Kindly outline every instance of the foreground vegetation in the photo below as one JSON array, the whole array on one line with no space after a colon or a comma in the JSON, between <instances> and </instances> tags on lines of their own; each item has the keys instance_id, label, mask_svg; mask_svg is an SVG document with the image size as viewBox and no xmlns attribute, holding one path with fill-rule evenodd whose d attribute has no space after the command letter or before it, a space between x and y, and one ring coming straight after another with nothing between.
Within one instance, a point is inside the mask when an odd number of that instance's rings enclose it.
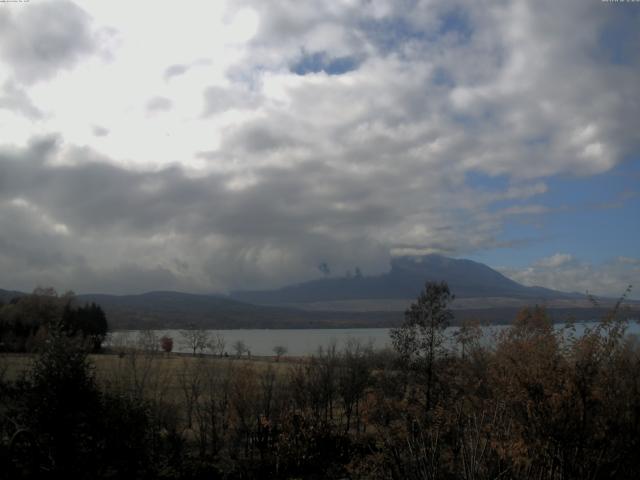
<instances>
[{"instance_id":1,"label":"foreground vegetation","mask_svg":"<svg viewBox=\"0 0 640 480\"><path fill-rule=\"evenodd\" d=\"M112 355L88 355L92 345L83 334L66 329L61 318L50 318L37 355L31 363L26 357L0 356L0 428L0 474L9 479L58 477L69 478L330 478L459 479L508 478L529 479L636 478L640 467L640 349L637 339L625 335L626 322L618 305L594 328L580 336L572 335L571 325L557 332L541 308L526 309L490 343L484 341L478 325L464 325L456 339L459 349L449 352L442 333L451 316L448 306L452 296L445 284L430 284L407 313L404 326L392 332L394 352L376 352L354 341L339 352L333 345L302 361L254 361L198 355L184 356L163 353L153 338ZM19 374L16 362L28 362L24 375Z\"/></svg>"}]
</instances>

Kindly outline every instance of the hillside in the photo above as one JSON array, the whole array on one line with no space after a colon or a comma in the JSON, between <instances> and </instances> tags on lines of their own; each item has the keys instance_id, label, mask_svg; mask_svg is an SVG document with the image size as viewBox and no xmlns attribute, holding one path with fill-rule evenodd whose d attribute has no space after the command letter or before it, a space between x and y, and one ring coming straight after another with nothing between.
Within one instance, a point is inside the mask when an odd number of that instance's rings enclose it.
<instances>
[{"instance_id":1,"label":"hillside","mask_svg":"<svg viewBox=\"0 0 640 480\"><path fill-rule=\"evenodd\" d=\"M311 312L294 308L253 305L217 295L203 295L164 291L160 292L150 292L138 295L109 295L101 294L79 295L76 300L81 303L94 302L102 306L106 313L112 328L121 329L166 328L185 328L196 327L226 329L250 328L324 328L389 326L398 324L402 318L402 312L361 312L321 311Z\"/></svg>"},{"instance_id":2,"label":"hillside","mask_svg":"<svg viewBox=\"0 0 640 480\"><path fill-rule=\"evenodd\" d=\"M0 289L0 302L5 303L9 302L11 299L25 295L25 293L23 292L11 290L6 290Z\"/></svg>"}]
</instances>

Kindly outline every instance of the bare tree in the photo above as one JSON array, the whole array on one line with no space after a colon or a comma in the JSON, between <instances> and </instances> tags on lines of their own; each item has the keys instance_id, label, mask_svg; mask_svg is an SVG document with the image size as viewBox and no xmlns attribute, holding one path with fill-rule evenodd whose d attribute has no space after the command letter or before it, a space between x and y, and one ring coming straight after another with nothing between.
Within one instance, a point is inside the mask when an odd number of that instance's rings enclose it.
<instances>
[{"instance_id":1,"label":"bare tree","mask_svg":"<svg viewBox=\"0 0 640 480\"><path fill-rule=\"evenodd\" d=\"M244 341L242 340L237 340L232 346L232 347L238 358L242 356L243 354L244 353L248 351L248 349Z\"/></svg>"},{"instance_id":2,"label":"bare tree","mask_svg":"<svg viewBox=\"0 0 640 480\"><path fill-rule=\"evenodd\" d=\"M235 366L233 362L222 362L211 359L202 364L202 388L200 400L196 405L195 413L198 425L197 431L199 443L201 447L201 453L206 453L207 447L213 455L217 454L224 444L224 439L228 432L230 425L230 400L232 380L235 376Z\"/></svg>"},{"instance_id":3,"label":"bare tree","mask_svg":"<svg viewBox=\"0 0 640 480\"><path fill-rule=\"evenodd\" d=\"M149 353L158 353L160 345L160 341L157 335L154 331L150 330L143 330L138 333L136 340L137 349Z\"/></svg>"},{"instance_id":4,"label":"bare tree","mask_svg":"<svg viewBox=\"0 0 640 480\"><path fill-rule=\"evenodd\" d=\"M273 351L276 356L276 362L278 362L279 361L281 356L285 355L288 351L287 347L280 345L278 345L273 348Z\"/></svg>"},{"instance_id":5,"label":"bare tree","mask_svg":"<svg viewBox=\"0 0 640 480\"><path fill-rule=\"evenodd\" d=\"M210 335L208 331L203 329L191 328L192 329L182 330L180 333L182 337L182 344L191 351L194 356L198 353L202 354L208 347L210 343Z\"/></svg>"},{"instance_id":6,"label":"bare tree","mask_svg":"<svg viewBox=\"0 0 640 480\"><path fill-rule=\"evenodd\" d=\"M132 342L130 338L130 332L126 331L118 331L116 332L109 332L106 339L106 344L110 350L118 354L119 357L121 358L125 356L129 348L132 347Z\"/></svg>"},{"instance_id":7,"label":"bare tree","mask_svg":"<svg viewBox=\"0 0 640 480\"><path fill-rule=\"evenodd\" d=\"M462 359L465 359L468 354L478 350L483 334L481 327L478 321L465 320L457 331L453 334L456 343L460 346Z\"/></svg>"},{"instance_id":8,"label":"bare tree","mask_svg":"<svg viewBox=\"0 0 640 480\"><path fill-rule=\"evenodd\" d=\"M209 341L208 347L214 355L223 356L225 351L226 343L224 336L216 332L214 336Z\"/></svg>"},{"instance_id":9,"label":"bare tree","mask_svg":"<svg viewBox=\"0 0 640 480\"><path fill-rule=\"evenodd\" d=\"M364 345L357 339L350 339L347 343L342 356L338 373L338 384L337 388L343 404L343 410L346 417L346 432L349 432L353 418L355 417L356 432L359 432L360 426L360 403L371 380L371 364L372 344Z\"/></svg>"},{"instance_id":10,"label":"bare tree","mask_svg":"<svg viewBox=\"0 0 640 480\"><path fill-rule=\"evenodd\" d=\"M201 357L200 359L182 358L182 364L178 373L178 382L183 395L186 417L185 421L187 428L191 428L192 424L194 411L198 403L203 391L203 365L201 362L205 359Z\"/></svg>"},{"instance_id":11,"label":"bare tree","mask_svg":"<svg viewBox=\"0 0 640 480\"><path fill-rule=\"evenodd\" d=\"M307 382L310 403L316 417L323 419L325 426L333 419L334 403L337 391L338 367L339 359L335 340L333 341L325 348L319 347L316 355L312 356L306 368Z\"/></svg>"},{"instance_id":12,"label":"bare tree","mask_svg":"<svg viewBox=\"0 0 640 480\"><path fill-rule=\"evenodd\" d=\"M170 384L169 379L171 371L163 366L160 360L159 349L159 339L153 331L141 331L135 339L124 335L119 338L119 349L121 353L113 366L108 370L108 374L105 380L108 384L108 388L137 400L143 399L156 404L161 403Z\"/></svg>"}]
</instances>

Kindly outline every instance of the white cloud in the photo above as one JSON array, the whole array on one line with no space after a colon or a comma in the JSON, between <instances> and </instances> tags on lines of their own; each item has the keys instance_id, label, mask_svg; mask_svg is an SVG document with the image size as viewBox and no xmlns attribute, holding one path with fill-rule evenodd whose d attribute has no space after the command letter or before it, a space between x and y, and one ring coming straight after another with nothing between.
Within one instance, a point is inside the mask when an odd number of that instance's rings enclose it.
<instances>
[{"instance_id":1,"label":"white cloud","mask_svg":"<svg viewBox=\"0 0 640 480\"><path fill-rule=\"evenodd\" d=\"M640 258L619 257L600 263L595 263L579 260L568 254L556 254L552 256L541 259L524 268L500 268L502 273L519 282L529 286L541 286L567 292L589 293L607 297L616 298L623 294L628 286L632 284L630 299L640 299L640 285L638 281L640 277Z\"/></svg>"},{"instance_id":2,"label":"white cloud","mask_svg":"<svg viewBox=\"0 0 640 480\"><path fill-rule=\"evenodd\" d=\"M534 265L535 267L552 268L556 268L571 262L575 259L572 255L564 253L556 253L554 255L540 259Z\"/></svg>"}]
</instances>

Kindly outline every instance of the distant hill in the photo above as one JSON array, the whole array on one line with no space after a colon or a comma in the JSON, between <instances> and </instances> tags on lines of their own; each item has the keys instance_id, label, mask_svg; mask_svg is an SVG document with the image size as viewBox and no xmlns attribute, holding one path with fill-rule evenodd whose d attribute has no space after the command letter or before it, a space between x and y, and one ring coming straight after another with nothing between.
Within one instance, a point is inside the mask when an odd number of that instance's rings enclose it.
<instances>
[{"instance_id":1,"label":"distant hill","mask_svg":"<svg viewBox=\"0 0 640 480\"><path fill-rule=\"evenodd\" d=\"M8 303L11 299L25 295L27 295L23 292L16 291L10 290L6 290L0 289L0 302L4 303Z\"/></svg>"},{"instance_id":2,"label":"distant hill","mask_svg":"<svg viewBox=\"0 0 640 480\"><path fill-rule=\"evenodd\" d=\"M371 300L390 299L415 299L424 286L426 281L446 281L454 294L459 298L487 298L491 297L514 298L525 300L574 299L575 295L539 287L527 287L512 280L483 264L469 260L450 258L438 255L427 255L420 257L400 257L392 260L391 269L388 273L375 276L358 276L320 279L267 291L239 291L231 293L231 297L238 300L255 304L272 305L282 305L367 299Z\"/></svg>"},{"instance_id":3,"label":"distant hill","mask_svg":"<svg viewBox=\"0 0 640 480\"><path fill-rule=\"evenodd\" d=\"M77 300L81 302L95 302L103 307L111 324L119 328L131 328L136 329L161 327L174 328L184 328L190 326L215 326L219 328L245 328L263 325L276 328L292 321L290 312L283 308L255 306L217 295L202 295L168 291L156 291L135 295L118 295L92 294L78 295Z\"/></svg>"},{"instance_id":4,"label":"distant hill","mask_svg":"<svg viewBox=\"0 0 640 480\"><path fill-rule=\"evenodd\" d=\"M386 326L399 324L402 318L402 312L381 312L373 314L369 312L359 312L321 311L311 312L294 308L254 305L238 301L225 296L192 294L168 291L158 291L135 295L111 295L99 294L79 295L76 300L81 303L94 302L100 305L105 311L111 328L119 329L170 328L188 328L192 327L226 329L251 328L314 328L365 327Z\"/></svg>"}]
</instances>

